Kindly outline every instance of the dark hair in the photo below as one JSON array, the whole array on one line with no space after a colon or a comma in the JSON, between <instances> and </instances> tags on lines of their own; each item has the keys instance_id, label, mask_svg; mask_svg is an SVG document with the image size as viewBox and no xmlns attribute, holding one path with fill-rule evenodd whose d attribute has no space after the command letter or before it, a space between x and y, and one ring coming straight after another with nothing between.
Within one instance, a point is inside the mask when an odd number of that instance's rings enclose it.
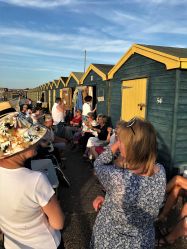
<instances>
[{"instance_id":1,"label":"dark hair","mask_svg":"<svg viewBox=\"0 0 187 249\"><path fill-rule=\"evenodd\" d=\"M80 112L78 113L82 114L82 110L81 109L77 109L76 112Z\"/></svg>"},{"instance_id":2,"label":"dark hair","mask_svg":"<svg viewBox=\"0 0 187 249\"><path fill-rule=\"evenodd\" d=\"M62 100L60 97L57 97L55 102L58 103Z\"/></svg>"},{"instance_id":3,"label":"dark hair","mask_svg":"<svg viewBox=\"0 0 187 249\"><path fill-rule=\"evenodd\" d=\"M89 95L85 97L84 100L86 102L90 102L92 100L92 96L89 96Z\"/></svg>"}]
</instances>

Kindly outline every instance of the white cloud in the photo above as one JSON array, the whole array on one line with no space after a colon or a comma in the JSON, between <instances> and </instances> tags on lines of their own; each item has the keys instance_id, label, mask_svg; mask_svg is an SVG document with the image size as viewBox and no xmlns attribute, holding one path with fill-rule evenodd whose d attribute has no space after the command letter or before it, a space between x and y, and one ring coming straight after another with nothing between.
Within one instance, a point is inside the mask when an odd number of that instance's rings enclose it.
<instances>
[{"instance_id":1,"label":"white cloud","mask_svg":"<svg viewBox=\"0 0 187 249\"><path fill-rule=\"evenodd\" d=\"M185 26L179 25L175 22L171 21L163 21L165 22L157 23L149 27L144 29L144 33L150 34L153 33L151 34L157 33L172 34L185 35L186 37L187 31L187 27Z\"/></svg>"},{"instance_id":2,"label":"white cloud","mask_svg":"<svg viewBox=\"0 0 187 249\"><path fill-rule=\"evenodd\" d=\"M22 0L0 0L1 2L5 2L6 3L23 7L28 7L45 8L51 8L60 6L64 6L72 4L76 1L74 0L26 0L28 1Z\"/></svg>"},{"instance_id":3,"label":"white cloud","mask_svg":"<svg viewBox=\"0 0 187 249\"><path fill-rule=\"evenodd\" d=\"M171 1L165 0L132 0L131 2L144 4L148 3L149 4L164 5L168 5L167 6L171 5L175 5L186 4L186 0L169 0Z\"/></svg>"},{"instance_id":4,"label":"white cloud","mask_svg":"<svg viewBox=\"0 0 187 249\"><path fill-rule=\"evenodd\" d=\"M81 51L86 49L90 51L106 53L109 52L119 52L123 51L125 47L131 43L131 41L127 41L122 39L112 39L105 36L101 34L95 37L95 36L80 34L55 34L51 33L34 31L26 29L8 28L4 28L0 27L0 37L14 37L14 42L16 45L16 41L23 41L25 37L28 44L33 43L31 42L37 43L38 46L47 48L52 50L47 52L42 50L40 51L33 49L26 48L28 50L24 52L32 53L30 52L35 53L35 51L39 54L43 54L50 55L51 51L53 50L52 54L55 56L61 56L61 52L65 49L69 49L74 50ZM17 51L19 51L20 47L17 47ZM59 52L54 52L56 48ZM2 47L1 50L2 52Z\"/></svg>"}]
</instances>

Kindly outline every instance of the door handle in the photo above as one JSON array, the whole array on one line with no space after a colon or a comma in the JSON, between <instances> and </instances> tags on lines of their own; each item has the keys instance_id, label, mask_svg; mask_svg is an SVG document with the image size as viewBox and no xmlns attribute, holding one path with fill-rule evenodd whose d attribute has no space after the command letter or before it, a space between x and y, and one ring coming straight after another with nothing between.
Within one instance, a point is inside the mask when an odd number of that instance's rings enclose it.
<instances>
[{"instance_id":1,"label":"door handle","mask_svg":"<svg viewBox=\"0 0 187 249\"><path fill-rule=\"evenodd\" d=\"M146 107L146 104L142 103L139 103L138 106L140 109L141 110Z\"/></svg>"}]
</instances>

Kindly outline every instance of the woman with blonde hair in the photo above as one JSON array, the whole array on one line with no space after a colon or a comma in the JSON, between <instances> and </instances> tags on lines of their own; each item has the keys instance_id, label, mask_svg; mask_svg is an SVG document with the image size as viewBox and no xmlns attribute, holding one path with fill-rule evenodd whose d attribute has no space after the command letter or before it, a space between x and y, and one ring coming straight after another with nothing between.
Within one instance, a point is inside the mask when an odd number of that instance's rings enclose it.
<instances>
[{"instance_id":1,"label":"woman with blonde hair","mask_svg":"<svg viewBox=\"0 0 187 249\"><path fill-rule=\"evenodd\" d=\"M155 242L154 221L158 214L161 206L164 199L166 183L165 171L162 165L156 163L156 153L157 149L156 134L154 128L150 123L139 118L135 118L128 122L125 122L119 133L117 142L106 149L95 161L94 166L96 174L106 191L105 199L96 219L91 240L90 248L99 249L112 249L116 248L131 249L153 249ZM120 158L112 163L113 156L118 149L120 152Z\"/></svg>"}]
</instances>

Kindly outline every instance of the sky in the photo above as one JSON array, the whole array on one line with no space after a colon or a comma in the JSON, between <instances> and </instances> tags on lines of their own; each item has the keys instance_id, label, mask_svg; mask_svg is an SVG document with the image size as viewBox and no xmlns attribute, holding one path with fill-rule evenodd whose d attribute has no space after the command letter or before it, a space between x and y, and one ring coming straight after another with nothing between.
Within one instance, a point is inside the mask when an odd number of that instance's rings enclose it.
<instances>
[{"instance_id":1,"label":"sky","mask_svg":"<svg viewBox=\"0 0 187 249\"><path fill-rule=\"evenodd\" d=\"M120 59L134 43L153 45L159 45L177 47L187 47L187 0L95 0L0 0L0 87L17 88L32 88L64 76L68 76L72 71L84 72L84 67L85 49L86 51L86 69L91 63L110 64L116 64Z\"/></svg>"}]
</instances>

